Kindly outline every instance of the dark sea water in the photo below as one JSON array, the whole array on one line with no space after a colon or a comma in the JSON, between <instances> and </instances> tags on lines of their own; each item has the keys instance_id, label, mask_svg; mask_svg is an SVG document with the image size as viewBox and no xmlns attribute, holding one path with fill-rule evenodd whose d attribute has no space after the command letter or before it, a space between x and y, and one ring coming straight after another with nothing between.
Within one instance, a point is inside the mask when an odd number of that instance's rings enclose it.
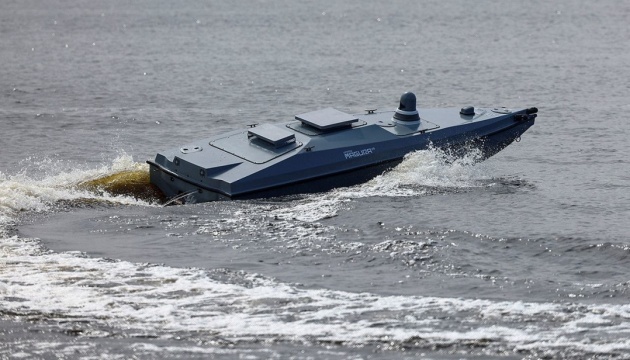
<instances>
[{"instance_id":1,"label":"dark sea water","mask_svg":"<svg viewBox=\"0 0 630 360\"><path fill-rule=\"evenodd\" d=\"M0 12L0 358L399 359L630 359L630 124L630 4L626 1L311 1L32 1L2 0ZM475 163L475 155L447 164L435 149L413 153L397 168L364 184L323 193L285 198L161 207L161 198L149 188L147 161L158 151L254 123L285 121L297 114L330 106L355 114L371 107L394 107L404 91L415 91L420 107L503 106L540 108L536 124L517 142L484 163Z\"/></svg>"}]
</instances>

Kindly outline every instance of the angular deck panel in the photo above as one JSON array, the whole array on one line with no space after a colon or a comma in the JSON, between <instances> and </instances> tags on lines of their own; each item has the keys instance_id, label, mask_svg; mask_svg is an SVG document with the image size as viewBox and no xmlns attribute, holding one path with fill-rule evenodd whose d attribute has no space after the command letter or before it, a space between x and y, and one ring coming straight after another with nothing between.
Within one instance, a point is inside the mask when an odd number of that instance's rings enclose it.
<instances>
[{"instance_id":1,"label":"angular deck panel","mask_svg":"<svg viewBox=\"0 0 630 360\"><path fill-rule=\"evenodd\" d=\"M359 120L356 116L342 112L333 108L326 108L324 109L301 114L295 116L296 119L301 121L306 124L321 130L327 130L339 127L346 127Z\"/></svg>"}]
</instances>

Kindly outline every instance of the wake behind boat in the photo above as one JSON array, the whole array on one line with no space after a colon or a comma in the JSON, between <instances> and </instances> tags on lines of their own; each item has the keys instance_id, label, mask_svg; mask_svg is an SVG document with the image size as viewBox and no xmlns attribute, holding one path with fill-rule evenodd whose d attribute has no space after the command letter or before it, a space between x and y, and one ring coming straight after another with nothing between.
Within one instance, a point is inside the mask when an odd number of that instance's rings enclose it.
<instances>
[{"instance_id":1,"label":"wake behind boat","mask_svg":"<svg viewBox=\"0 0 630 360\"><path fill-rule=\"evenodd\" d=\"M193 142L184 146L158 153L153 161L146 161L150 166L150 181L170 199L183 199L187 202L202 202L219 200L259 198L324 191L337 187L349 186L364 182L397 165L407 153L432 147L444 149L452 154L463 155L472 149L480 149L483 159L495 154L517 139L534 123L538 109L477 108L473 107L434 109L416 109L416 95L408 91L402 95L398 109L386 110L369 109L361 114L350 114L331 108L296 115L293 121L276 124L262 124Z\"/></svg>"}]
</instances>

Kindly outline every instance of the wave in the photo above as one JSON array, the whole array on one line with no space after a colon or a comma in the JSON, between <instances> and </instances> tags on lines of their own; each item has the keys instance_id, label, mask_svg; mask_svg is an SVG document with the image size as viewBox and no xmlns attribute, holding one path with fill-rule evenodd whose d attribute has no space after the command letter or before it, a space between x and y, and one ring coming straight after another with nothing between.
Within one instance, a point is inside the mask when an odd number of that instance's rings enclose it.
<instances>
[{"instance_id":1,"label":"wave","mask_svg":"<svg viewBox=\"0 0 630 360\"><path fill-rule=\"evenodd\" d=\"M0 297L3 301L0 314L45 321L55 318L60 326L75 331L82 330L87 337L114 337L120 330L137 337L201 336L216 335L235 343L279 342L351 346L385 346L392 349L446 349L457 352L478 349L484 354L529 353L543 351L551 355L617 354L630 352L630 343L625 336L630 330L630 306L605 304L547 303L410 296L390 296L323 289L308 289L280 282L255 274L225 270L186 269L89 257L79 252L55 253L44 248L37 240L5 235L0 244ZM364 184L274 204L253 202L242 208L265 206L272 216L295 218L306 221L315 221L335 214L354 198L377 197L425 196L437 192L491 186L493 182L490 166L476 163L474 157L450 161L437 149L412 153L396 168ZM21 211L47 211L61 201L91 200L145 206L155 204L156 198L141 198L148 185L148 165L134 162L130 155L121 154L111 164L94 169L48 172L38 179L23 173L11 176L0 174L0 221L10 227L15 215ZM458 319L466 325L456 329L447 319ZM388 251L390 244L376 244Z\"/></svg>"},{"instance_id":2,"label":"wave","mask_svg":"<svg viewBox=\"0 0 630 360\"><path fill-rule=\"evenodd\" d=\"M68 167L61 162L48 159L30 163L26 165L38 170L27 176L28 168L14 175L6 175L0 171L0 227L4 228L14 220L15 215L24 212L41 212L49 210L60 202L76 202L89 201L108 202L135 205L150 205L160 200L159 192L149 184L148 165L135 162L129 154L121 153L113 160L111 164L92 169L73 169L69 171L59 171Z\"/></svg>"},{"instance_id":3,"label":"wave","mask_svg":"<svg viewBox=\"0 0 630 360\"><path fill-rule=\"evenodd\" d=\"M486 163L480 163L482 153L472 150L462 157L454 158L442 150L434 148L420 150L406 155L402 163L390 170L363 184L346 188L338 188L323 194L317 194L300 198L290 207L286 207L274 210L274 215L283 218L293 218L305 221L315 221L335 216L344 205L355 199L374 197L407 197L431 195L437 193L461 191L467 189L491 186L495 185L495 181L491 176L491 167Z\"/></svg>"},{"instance_id":4,"label":"wave","mask_svg":"<svg viewBox=\"0 0 630 360\"><path fill-rule=\"evenodd\" d=\"M571 354L578 358L590 353L611 354L630 352L630 342L625 335L629 330L630 305L547 303L411 296L387 296L322 289L306 289L278 282L260 275L222 270L210 271L192 268L184 269L103 259L88 258L79 252L51 253L40 247L37 242L13 237L4 242L3 253L12 259L0 272L0 297L4 298L0 315L27 316L32 320L56 319L60 326L82 331L89 337L117 336L107 332L111 323L136 337L187 337L215 335L234 343L285 342L363 346L386 345L392 349L449 349L455 351L481 349L485 355L516 351L521 354L538 351L553 355ZM451 326L456 319L465 325L458 328Z\"/></svg>"}]
</instances>

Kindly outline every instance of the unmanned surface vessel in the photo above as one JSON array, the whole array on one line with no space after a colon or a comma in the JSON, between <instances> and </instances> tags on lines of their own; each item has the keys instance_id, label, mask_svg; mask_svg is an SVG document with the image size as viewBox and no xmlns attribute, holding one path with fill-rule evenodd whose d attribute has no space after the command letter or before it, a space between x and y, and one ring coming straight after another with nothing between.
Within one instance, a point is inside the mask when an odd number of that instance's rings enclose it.
<instances>
[{"instance_id":1,"label":"unmanned surface vessel","mask_svg":"<svg viewBox=\"0 0 630 360\"><path fill-rule=\"evenodd\" d=\"M493 155L521 136L534 123L538 109L478 108L472 107L436 109L416 109L416 95L408 91L402 95L398 109L384 110L370 109L361 114L350 114L331 108L296 115L294 120L277 124L262 124L193 142L181 147L158 153L153 161L146 161L150 166L150 181L169 198L188 203L221 200L259 198L322 191L364 182L399 164L407 153L431 147L445 149L449 154L462 155L471 149L480 149L483 159Z\"/></svg>"}]
</instances>

